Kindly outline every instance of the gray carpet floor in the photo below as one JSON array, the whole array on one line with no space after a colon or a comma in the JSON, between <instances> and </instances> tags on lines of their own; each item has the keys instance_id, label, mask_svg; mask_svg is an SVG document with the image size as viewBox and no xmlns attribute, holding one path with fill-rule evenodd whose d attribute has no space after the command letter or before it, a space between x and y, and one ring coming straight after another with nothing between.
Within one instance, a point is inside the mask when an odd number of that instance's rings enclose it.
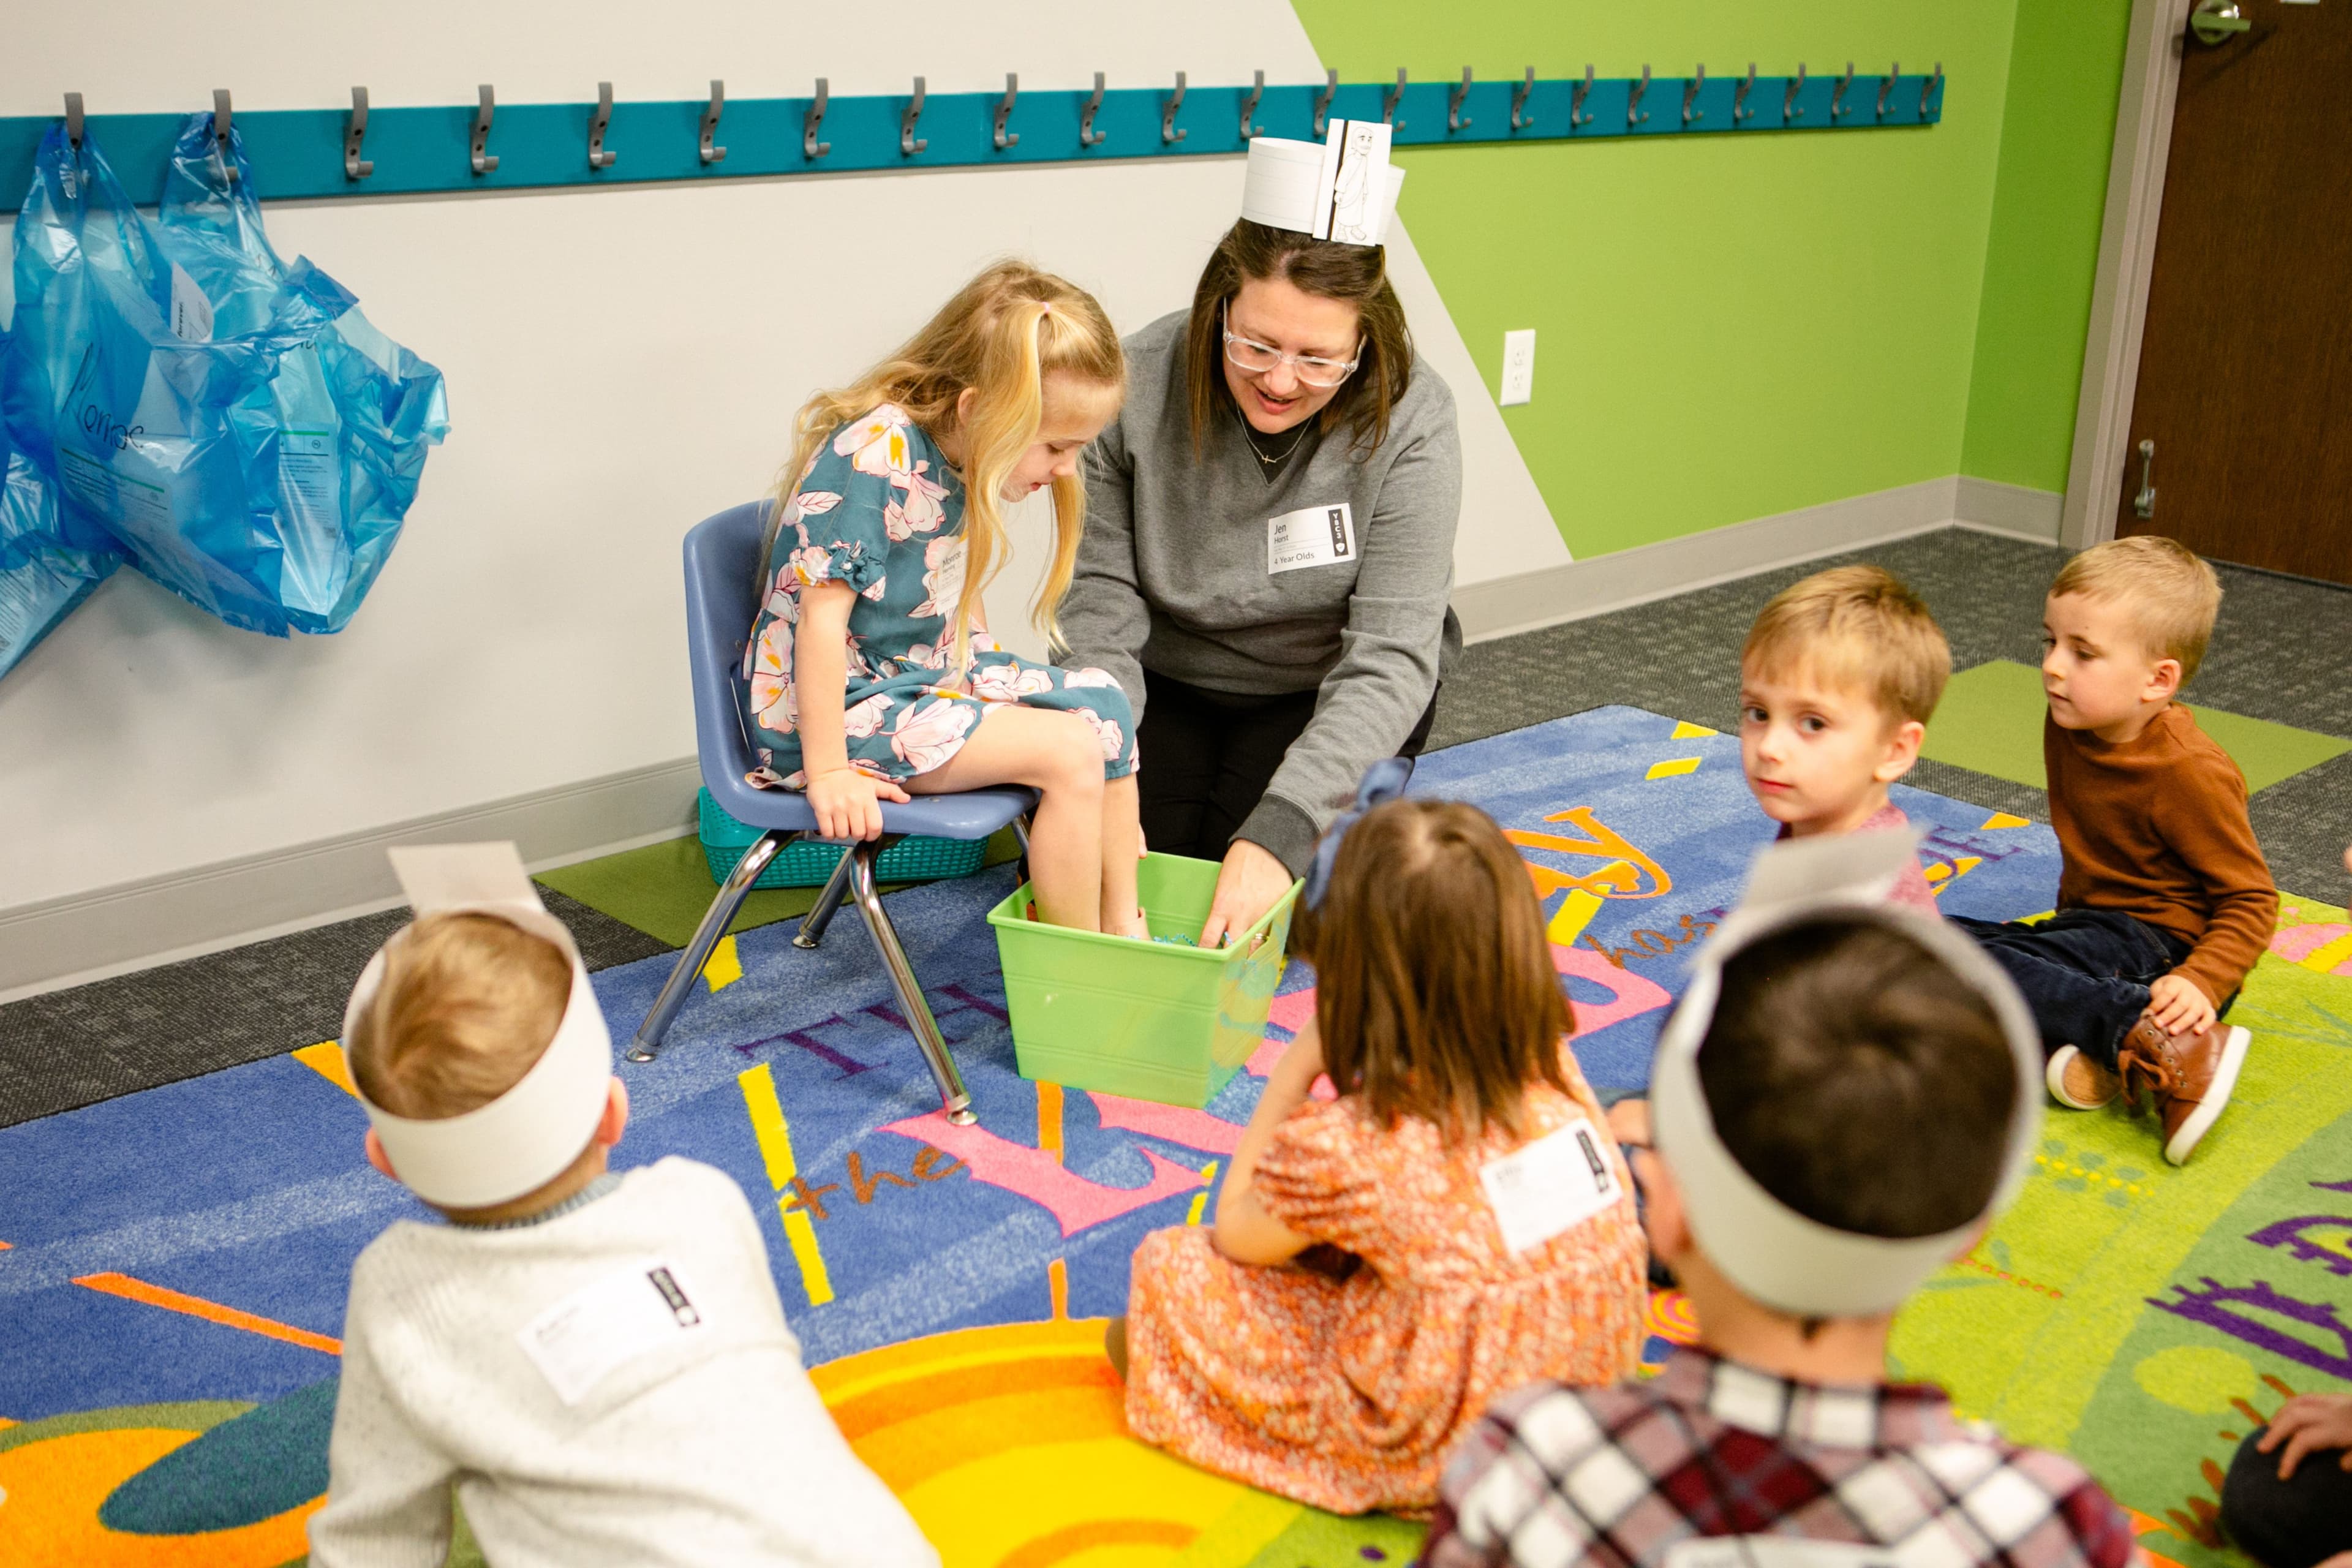
<instances>
[{"instance_id":1,"label":"gray carpet floor","mask_svg":"<svg viewBox=\"0 0 2352 1568\"><path fill-rule=\"evenodd\" d=\"M1738 648L1754 615L1773 594L1813 571L1849 561L1873 561L1900 574L1926 597L1951 642L1956 669L1999 658L2038 663L2043 590L2063 556L2058 549L1957 529L1752 577L1469 648L1444 688L1430 748L1456 744L1612 703L1633 705L1730 731L1738 729ZM248 1062L336 1037L352 979L403 916L388 911L0 1006L0 1127ZM2188 694L2191 701L2338 736L2352 737L2352 591L2224 566L2225 598L2211 652ZM2339 904L2352 897L2340 856L2352 830L2352 752L2255 795L2252 819L2280 887ZM672 951L664 942L544 888L547 904L573 931L593 969ZM1923 761L1908 782L1975 804L2046 821L2042 793L1966 770Z\"/></svg>"}]
</instances>

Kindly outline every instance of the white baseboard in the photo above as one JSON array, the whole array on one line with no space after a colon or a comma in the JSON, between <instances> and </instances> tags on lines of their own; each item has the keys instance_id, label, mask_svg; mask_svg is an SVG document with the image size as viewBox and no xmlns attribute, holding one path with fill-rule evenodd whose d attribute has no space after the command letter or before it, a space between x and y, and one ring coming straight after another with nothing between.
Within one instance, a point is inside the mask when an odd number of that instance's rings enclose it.
<instances>
[{"instance_id":1,"label":"white baseboard","mask_svg":"<svg viewBox=\"0 0 2352 1568\"><path fill-rule=\"evenodd\" d=\"M687 758L473 806L0 911L0 1003L396 906L402 901L383 850L392 844L513 839L534 871L692 832L698 767Z\"/></svg>"},{"instance_id":2,"label":"white baseboard","mask_svg":"<svg viewBox=\"0 0 2352 1568\"><path fill-rule=\"evenodd\" d=\"M1591 616L1784 566L1957 525L2046 543L2056 543L2062 498L2053 493L1956 474L1768 516L1518 575L1458 587L1452 599L1467 641L1479 642Z\"/></svg>"},{"instance_id":3,"label":"white baseboard","mask_svg":"<svg viewBox=\"0 0 2352 1568\"><path fill-rule=\"evenodd\" d=\"M2064 499L2063 494L1961 475L1957 479L1955 520L1961 526L2049 544L2059 544Z\"/></svg>"}]
</instances>

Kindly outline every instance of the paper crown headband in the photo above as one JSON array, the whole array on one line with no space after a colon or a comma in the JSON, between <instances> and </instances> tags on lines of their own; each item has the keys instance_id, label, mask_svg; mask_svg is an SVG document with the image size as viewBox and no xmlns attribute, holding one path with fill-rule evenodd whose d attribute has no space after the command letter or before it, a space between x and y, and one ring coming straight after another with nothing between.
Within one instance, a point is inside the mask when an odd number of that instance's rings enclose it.
<instances>
[{"instance_id":1,"label":"paper crown headband","mask_svg":"<svg viewBox=\"0 0 2352 1568\"><path fill-rule=\"evenodd\" d=\"M416 915L465 911L494 916L555 944L569 959L572 979L564 1013L551 1044L520 1080L490 1103L438 1121L400 1117L375 1104L353 1082L389 1163L404 1184L430 1204L457 1208L482 1207L520 1197L562 1173L588 1143L606 1104L612 1052L610 1038L583 962L569 931L544 910L512 843L394 847L388 855ZM363 969L346 1007L342 1037L347 1045L383 983L388 956L409 934L407 927L392 937Z\"/></svg>"},{"instance_id":2,"label":"paper crown headband","mask_svg":"<svg viewBox=\"0 0 2352 1568\"><path fill-rule=\"evenodd\" d=\"M1384 243L1405 172L1390 162L1391 127L1380 121L1332 121L1325 143L1262 137L1250 141L1241 216L1261 225L1347 244L1375 247Z\"/></svg>"},{"instance_id":3,"label":"paper crown headband","mask_svg":"<svg viewBox=\"0 0 2352 1568\"><path fill-rule=\"evenodd\" d=\"M1769 848L1757 858L1747 895L1699 952L1687 990L1662 1034L1653 1070L1653 1115L1655 1141L1681 1191L1693 1236L1713 1264L1743 1292L1764 1305L1801 1316L1874 1316L1895 1310L1927 1276L1957 1255L1983 1219L2007 1207L2030 1170L2040 1124L2042 1070L2039 1034L2012 984L1965 933L1939 920L1882 903L1904 861L1916 858L1916 835L1891 831L1811 840ZM1786 1207L1741 1167L1717 1132L1700 1079L1697 1058L1719 999L1723 969L1733 957L1767 936L1826 914L1881 924L1917 942L1983 997L1999 1022L2015 1063L2017 1086L2000 1177L1984 1213L1937 1236L1895 1239L1840 1231Z\"/></svg>"}]
</instances>

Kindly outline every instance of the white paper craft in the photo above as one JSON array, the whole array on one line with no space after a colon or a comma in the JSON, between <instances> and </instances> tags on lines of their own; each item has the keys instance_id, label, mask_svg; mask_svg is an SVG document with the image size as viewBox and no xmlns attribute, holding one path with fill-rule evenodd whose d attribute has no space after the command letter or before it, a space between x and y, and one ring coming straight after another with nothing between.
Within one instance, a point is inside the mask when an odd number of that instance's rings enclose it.
<instances>
[{"instance_id":1,"label":"white paper craft","mask_svg":"<svg viewBox=\"0 0 2352 1568\"><path fill-rule=\"evenodd\" d=\"M567 928L544 910L512 843L405 847L389 851L394 869L417 914L469 910L498 917L555 944L569 959L572 973L565 1012L551 1041L524 1077L495 1100L460 1115L434 1121L400 1117L376 1105L353 1087L400 1181L426 1202L455 1208L486 1207L521 1196L557 1176L586 1147L604 1110L611 1076L612 1044L583 962ZM404 927L366 964L347 1005L341 1038L347 1043L382 982L388 952L406 935Z\"/></svg>"},{"instance_id":2,"label":"white paper craft","mask_svg":"<svg viewBox=\"0 0 2352 1568\"><path fill-rule=\"evenodd\" d=\"M1381 121L1332 121L1324 144L1260 136L1250 142L1241 216L1262 225L1349 244L1375 246L1384 243L1405 172L1390 161L1391 128Z\"/></svg>"},{"instance_id":3,"label":"white paper craft","mask_svg":"<svg viewBox=\"0 0 2352 1568\"><path fill-rule=\"evenodd\" d=\"M1685 994L1662 1032L1652 1068L1653 1119L1657 1151L1672 1169L1694 1237L1714 1265L1748 1297L1781 1311L1804 1316L1871 1316L1894 1310L1931 1273L1964 1249L1985 1219L2008 1206L2031 1169L2040 1125L2042 1067L2039 1033L2013 984L1969 936L1938 918L1881 902L1902 858L1916 854L1915 835L1876 832L1769 846L1756 859L1747 897L1700 949ZM1984 1213L1938 1236L1896 1239L1839 1231L1786 1207L1738 1163L1715 1128L1700 1079L1697 1057L1710 1026L1726 963L1748 946L1790 926L1832 913L1898 930L1927 949L1984 998L2003 1029L2016 1074L2016 1091L2000 1178Z\"/></svg>"}]
</instances>

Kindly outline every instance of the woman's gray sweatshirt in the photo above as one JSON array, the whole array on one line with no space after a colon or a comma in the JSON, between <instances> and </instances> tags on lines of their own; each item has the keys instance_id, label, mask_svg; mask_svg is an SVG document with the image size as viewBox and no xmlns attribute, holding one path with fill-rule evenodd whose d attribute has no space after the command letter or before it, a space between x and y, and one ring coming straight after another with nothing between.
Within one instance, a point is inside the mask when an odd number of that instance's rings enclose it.
<instances>
[{"instance_id":1,"label":"woman's gray sweatshirt","mask_svg":"<svg viewBox=\"0 0 2352 1568\"><path fill-rule=\"evenodd\" d=\"M1462 639L1448 605L1462 478L1453 395L1425 362L1417 361L1383 445L1369 455L1351 451L1347 426L1315 436L1270 485L1231 407L1222 409L1195 457L1188 410L1184 311L1160 319L1125 341L1131 384L1122 413L1086 452L1087 521L1071 589L1060 610L1069 667L1099 666L1120 680L1140 722L1146 701L1142 669L1213 690L1256 696L1318 690L1315 714L1236 835L1264 847L1302 875L1318 837L1374 760L1395 753L1418 721ZM1270 520L1301 512L1285 536L1299 555L1329 560L1271 572ZM1344 503L1351 531L1321 521Z\"/></svg>"}]
</instances>

